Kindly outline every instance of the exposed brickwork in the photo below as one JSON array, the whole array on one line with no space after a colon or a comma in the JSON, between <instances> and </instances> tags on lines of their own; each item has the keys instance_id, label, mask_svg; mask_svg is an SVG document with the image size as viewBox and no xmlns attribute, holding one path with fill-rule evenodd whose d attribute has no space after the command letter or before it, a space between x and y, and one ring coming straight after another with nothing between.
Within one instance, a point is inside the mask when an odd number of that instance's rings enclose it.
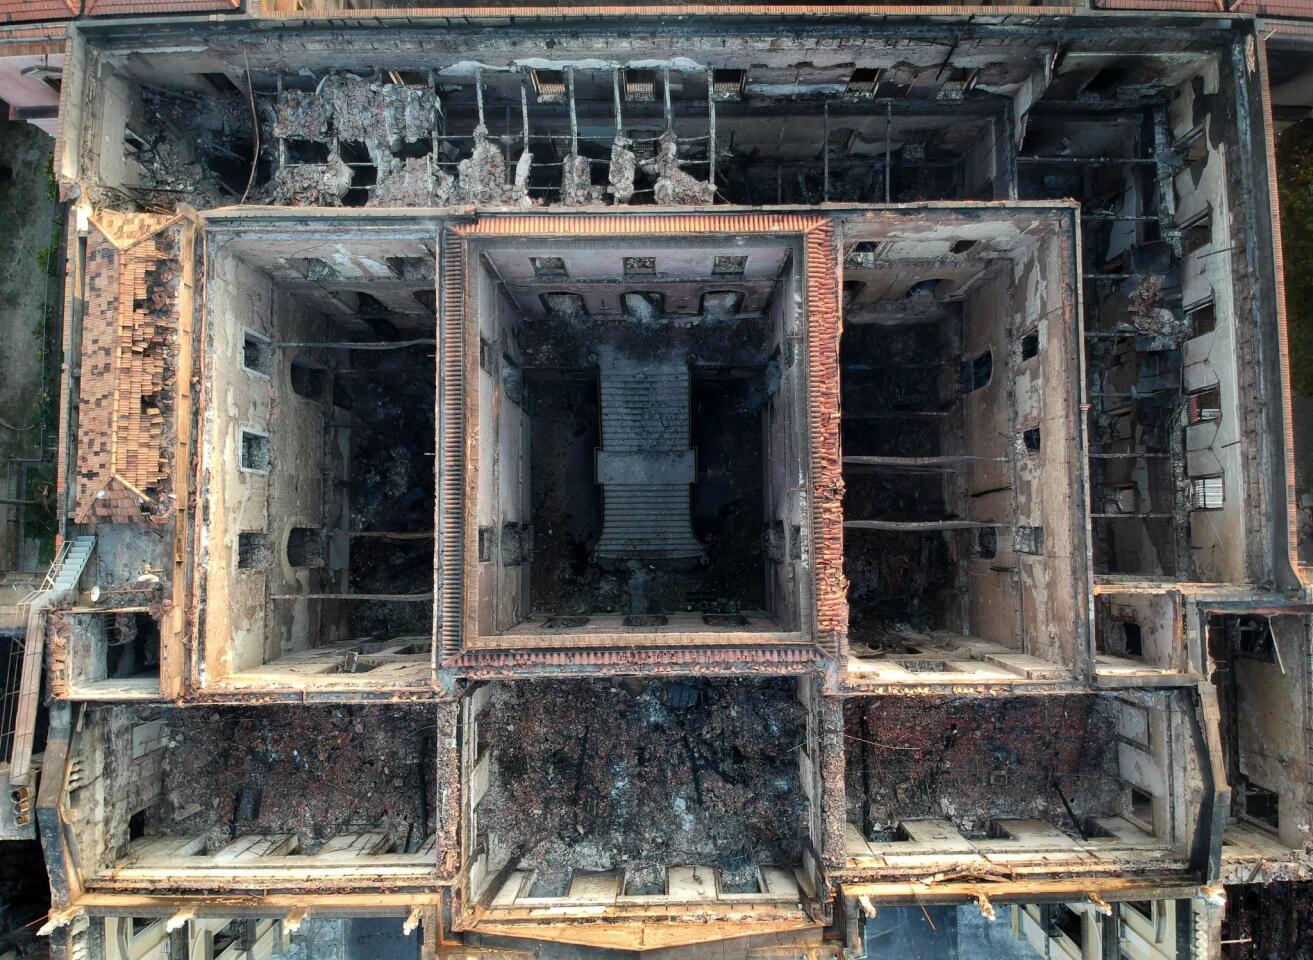
<instances>
[{"instance_id":1,"label":"exposed brickwork","mask_svg":"<svg viewBox=\"0 0 1313 960\"><path fill-rule=\"evenodd\" d=\"M847 581L843 568L843 481L840 455L839 342L842 327L839 308L839 279L834 265L838 262L833 222L826 221L807 232L805 242L809 364L808 401L809 431L812 447L812 511L815 583L816 633L818 643L830 656L838 656L848 627Z\"/></svg>"},{"instance_id":2,"label":"exposed brickwork","mask_svg":"<svg viewBox=\"0 0 1313 960\"><path fill-rule=\"evenodd\" d=\"M48 616L46 624L47 674L51 694L59 699L68 695L68 641L71 626L67 614L62 611L54 611Z\"/></svg>"},{"instance_id":3,"label":"exposed brickwork","mask_svg":"<svg viewBox=\"0 0 1313 960\"><path fill-rule=\"evenodd\" d=\"M164 13L186 13L240 10L243 0L84 0L83 13L87 15L152 15Z\"/></svg>"},{"instance_id":4,"label":"exposed brickwork","mask_svg":"<svg viewBox=\"0 0 1313 960\"><path fill-rule=\"evenodd\" d=\"M68 20L81 15L94 16L117 15L154 15L158 14L237 11L241 9L242 0L0 0L0 23Z\"/></svg>"},{"instance_id":5,"label":"exposed brickwork","mask_svg":"<svg viewBox=\"0 0 1313 960\"><path fill-rule=\"evenodd\" d=\"M74 517L78 522L163 520L173 511L168 489L172 458L168 446L167 411L173 404L172 361L177 324L176 289L180 274L177 253L179 229L171 218L145 214L117 215L107 213L99 217L87 242L81 376L79 398L77 465L78 483Z\"/></svg>"},{"instance_id":6,"label":"exposed brickwork","mask_svg":"<svg viewBox=\"0 0 1313 960\"><path fill-rule=\"evenodd\" d=\"M828 218L790 214L721 214L647 215L620 218L589 216L490 216L456 228L458 236L619 236L687 234L801 233L805 246L809 379L809 431L811 438L812 511L816 641L828 656L838 656L847 630L847 581L843 572L842 507L843 485L839 446L840 415L839 408L838 348L841 329L835 229ZM444 579L444 613L440 630L445 666L469 675L502 676L520 667L556 668L641 662L628 658L643 651L561 652L454 656L461 643L451 635L461 609L451 578ZM463 273L451 250L442 264L448 280L441 282L448 325L454 313L463 311ZM448 432L444 448L444 466L453 476L459 458L468 456L478 439L469 436L470 424L466 421L464 441ZM463 350L450 332L445 340L445 375L450 383L463 369L453 358ZM447 525L451 526L463 507L452 490L443 493ZM647 651L654 662L671 662L671 651ZM748 660L774 658L754 650ZM474 487L465 487L466 503L472 502ZM790 662L812 659L807 654ZM463 249L454 241L450 250ZM453 543L450 530L444 541Z\"/></svg>"},{"instance_id":7,"label":"exposed brickwork","mask_svg":"<svg viewBox=\"0 0 1313 960\"><path fill-rule=\"evenodd\" d=\"M62 315L65 319L73 317L75 279L80 241L76 229L76 212L68 206L65 222L65 273L66 281L63 285ZM56 464L57 473L56 480L61 507L68 503L67 496L74 479L67 471L71 465L76 472L76 466L69 463L68 448L71 427L66 418L61 417ZM63 357L75 356L72 340L73 323L65 321L61 326L61 350ZM66 375L60 378L59 410L64 412L70 408L70 378Z\"/></svg>"},{"instance_id":8,"label":"exposed brickwork","mask_svg":"<svg viewBox=\"0 0 1313 960\"><path fill-rule=\"evenodd\" d=\"M801 647L733 648L521 651L484 653L465 653L443 662L445 668L458 670L468 678L508 676L526 669L543 670L641 668L644 673L653 673L664 667L679 673L793 672L814 664L814 651Z\"/></svg>"}]
</instances>

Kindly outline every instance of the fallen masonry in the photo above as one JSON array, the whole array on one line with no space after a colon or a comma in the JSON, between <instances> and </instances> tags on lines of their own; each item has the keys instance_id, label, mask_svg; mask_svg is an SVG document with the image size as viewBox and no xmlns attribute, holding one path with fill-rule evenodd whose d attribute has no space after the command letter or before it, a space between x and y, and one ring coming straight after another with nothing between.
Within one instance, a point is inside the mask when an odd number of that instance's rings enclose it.
<instances>
[{"instance_id":1,"label":"fallen masonry","mask_svg":"<svg viewBox=\"0 0 1313 960\"><path fill-rule=\"evenodd\" d=\"M7 786L0 836L41 840L53 905L40 927L56 960L432 958L1051 956L1164 960L1299 955L1310 874L1310 579L1300 560L1274 138L1308 114L1306 36L1275 15L1070 8L823 8L389 9L269 0L198 17L82 16L61 28L56 185L66 212L57 273L64 283L55 562L8 634L0 767Z\"/></svg>"}]
</instances>

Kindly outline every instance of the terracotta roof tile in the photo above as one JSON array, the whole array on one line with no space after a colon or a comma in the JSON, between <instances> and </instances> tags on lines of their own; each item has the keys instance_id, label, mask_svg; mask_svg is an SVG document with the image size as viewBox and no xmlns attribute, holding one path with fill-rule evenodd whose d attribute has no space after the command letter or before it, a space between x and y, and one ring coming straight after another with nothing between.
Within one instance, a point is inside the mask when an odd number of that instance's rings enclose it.
<instances>
[{"instance_id":1,"label":"terracotta roof tile","mask_svg":"<svg viewBox=\"0 0 1313 960\"><path fill-rule=\"evenodd\" d=\"M779 647L696 648L541 650L482 652L468 652L443 660L443 668L456 670L468 678L487 678L516 675L525 672L585 672L598 669L640 669L646 673L674 672L679 673L793 673L810 668L817 662L818 650L805 646Z\"/></svg>"},{"instance_id":2,"label":"terracotta roof tile","mask_svg":"<svg viewBox=\"0 0 1313 960\"><path fill-rule=\"evenodd\" d=\"M0 25L11 23L67 20L82 15L98 16L121 15L152 15L177 13L226 12L242 10L243 0L0 0Z\"/></svg>"},{"instance_id":3,"label":"terracotta roof tile","mask_svg":"<svg viewBox=\"0 0 1313 960\"><path fill-rule=\"evenodd\" d=\"M80 0L0 0L0 24L15 22L31 22L66 19L77 15Z\"/></svg>"},{"instance_id":4,"label":"terracotta roof tile","mask_svg":"<svg viewBox=\"0 0 1313 960\"><path fill-rule=\"evenodd\" d=\"M1263 0L1257 4L1257 13L1263 16L1270 17L1313 18L1313 0ZM1242 5L1241 10L1245 10Z\"/></svg>"},{"instance_id":5,"label":"terracotta roof tile","mask_svg":"<svg viewBox=\"0 0 1313 960\"><path fill-rule=\"evenodd\" d=\"M242 0L85 0L84 13L92 16L115 15L150 15L166 13L208 12L238 10L242 7Z\"/></svg>"},{"instance_id":6,"label":"terracotta roof tile","mask_svg":"<svg viewBox=\"0 0 1313 960\"><path fill-rule=\"evenodd\" d=\"M93 218L94 232L88 237L79 406L75 520L79 522L161 522L172 512L170 485L172 469L166 412L176 393L169 358L177 326L176 290L180 275L177 253L178 228L173 218L147 214L121 214L105 211Z\"/></svg>"}]
</instances>

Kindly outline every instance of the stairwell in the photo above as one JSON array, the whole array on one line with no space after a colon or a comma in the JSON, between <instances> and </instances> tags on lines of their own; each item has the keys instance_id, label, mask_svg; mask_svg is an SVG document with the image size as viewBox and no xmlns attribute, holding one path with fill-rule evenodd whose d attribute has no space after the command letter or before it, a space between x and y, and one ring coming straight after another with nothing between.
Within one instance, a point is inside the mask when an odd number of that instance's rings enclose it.
<instances>
[{"instance_id":1,"label":"stairwell","mask_svg":"<svg viewBox=\"0 0 1313 960\"><path fill-rule=\"evenodd\" d=\"M599 560L697 560L705 553L693 532L690 511L690 486L695 477L695 453L690 445L690 373L684 357L674 355L638 362L615 349L599 351L602 445L597 454L597 478L603 489L603 531L595 551Z\"/></svg>"}]
</instances>

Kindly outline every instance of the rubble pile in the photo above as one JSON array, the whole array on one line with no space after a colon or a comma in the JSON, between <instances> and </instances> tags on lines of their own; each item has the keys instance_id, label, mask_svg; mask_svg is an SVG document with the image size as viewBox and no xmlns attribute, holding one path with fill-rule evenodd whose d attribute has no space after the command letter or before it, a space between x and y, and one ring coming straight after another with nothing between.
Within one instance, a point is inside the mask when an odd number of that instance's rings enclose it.
<instances>
[{"instance_id":1,"label":"rubble pile","mask_svg":"<svg viewBox=\"0 0 1313 960\"><path fill-rule=\"evenodd\" d=\"M1118 777L1115 708L1091 695L1066 697L1019 697L1003 699L882 697L848 701L845 705L848 819L874 839L892 833L900 820L923 818L951 819L966 835L981 834L995 818L1039 818L1079 835L1064 808L1063 794L1080 819L1118 815L1122 784Z\"/></svg>"},{"instance_id":2,"label":"rubble pile","mask_svg":"<svg viewBox=\"0 0 1313 960\"><path fill-rule=\"evenodd\" d=\"M495 847L523 853L520 869L536 869L543 888L564 887L572 870L629 869L659 877L665 866L688 864L720 866L727 883L742 882L756 864L797 864L801 855L798 836L806 813L796 751L806 735L803 711L790 681L630 680L502 684L493 689L486 727L493 735L491 784L479 814Z\"/></svg>"},{"instance_id":3,"label":"rubble pile","mask_svg":"<svg viewBox=\"0 0 1313 960\"><path fill-rule=\"evenodd\" d=\"M239 834L295 833L303 850L311 850L338 832L387 831L399 853L413 851L436 829L433 712L425 708L269 707L169 711L162 802L147 815L149 834L205 834L210 848L220 847Z\"/></svg>"}]
</instances>

